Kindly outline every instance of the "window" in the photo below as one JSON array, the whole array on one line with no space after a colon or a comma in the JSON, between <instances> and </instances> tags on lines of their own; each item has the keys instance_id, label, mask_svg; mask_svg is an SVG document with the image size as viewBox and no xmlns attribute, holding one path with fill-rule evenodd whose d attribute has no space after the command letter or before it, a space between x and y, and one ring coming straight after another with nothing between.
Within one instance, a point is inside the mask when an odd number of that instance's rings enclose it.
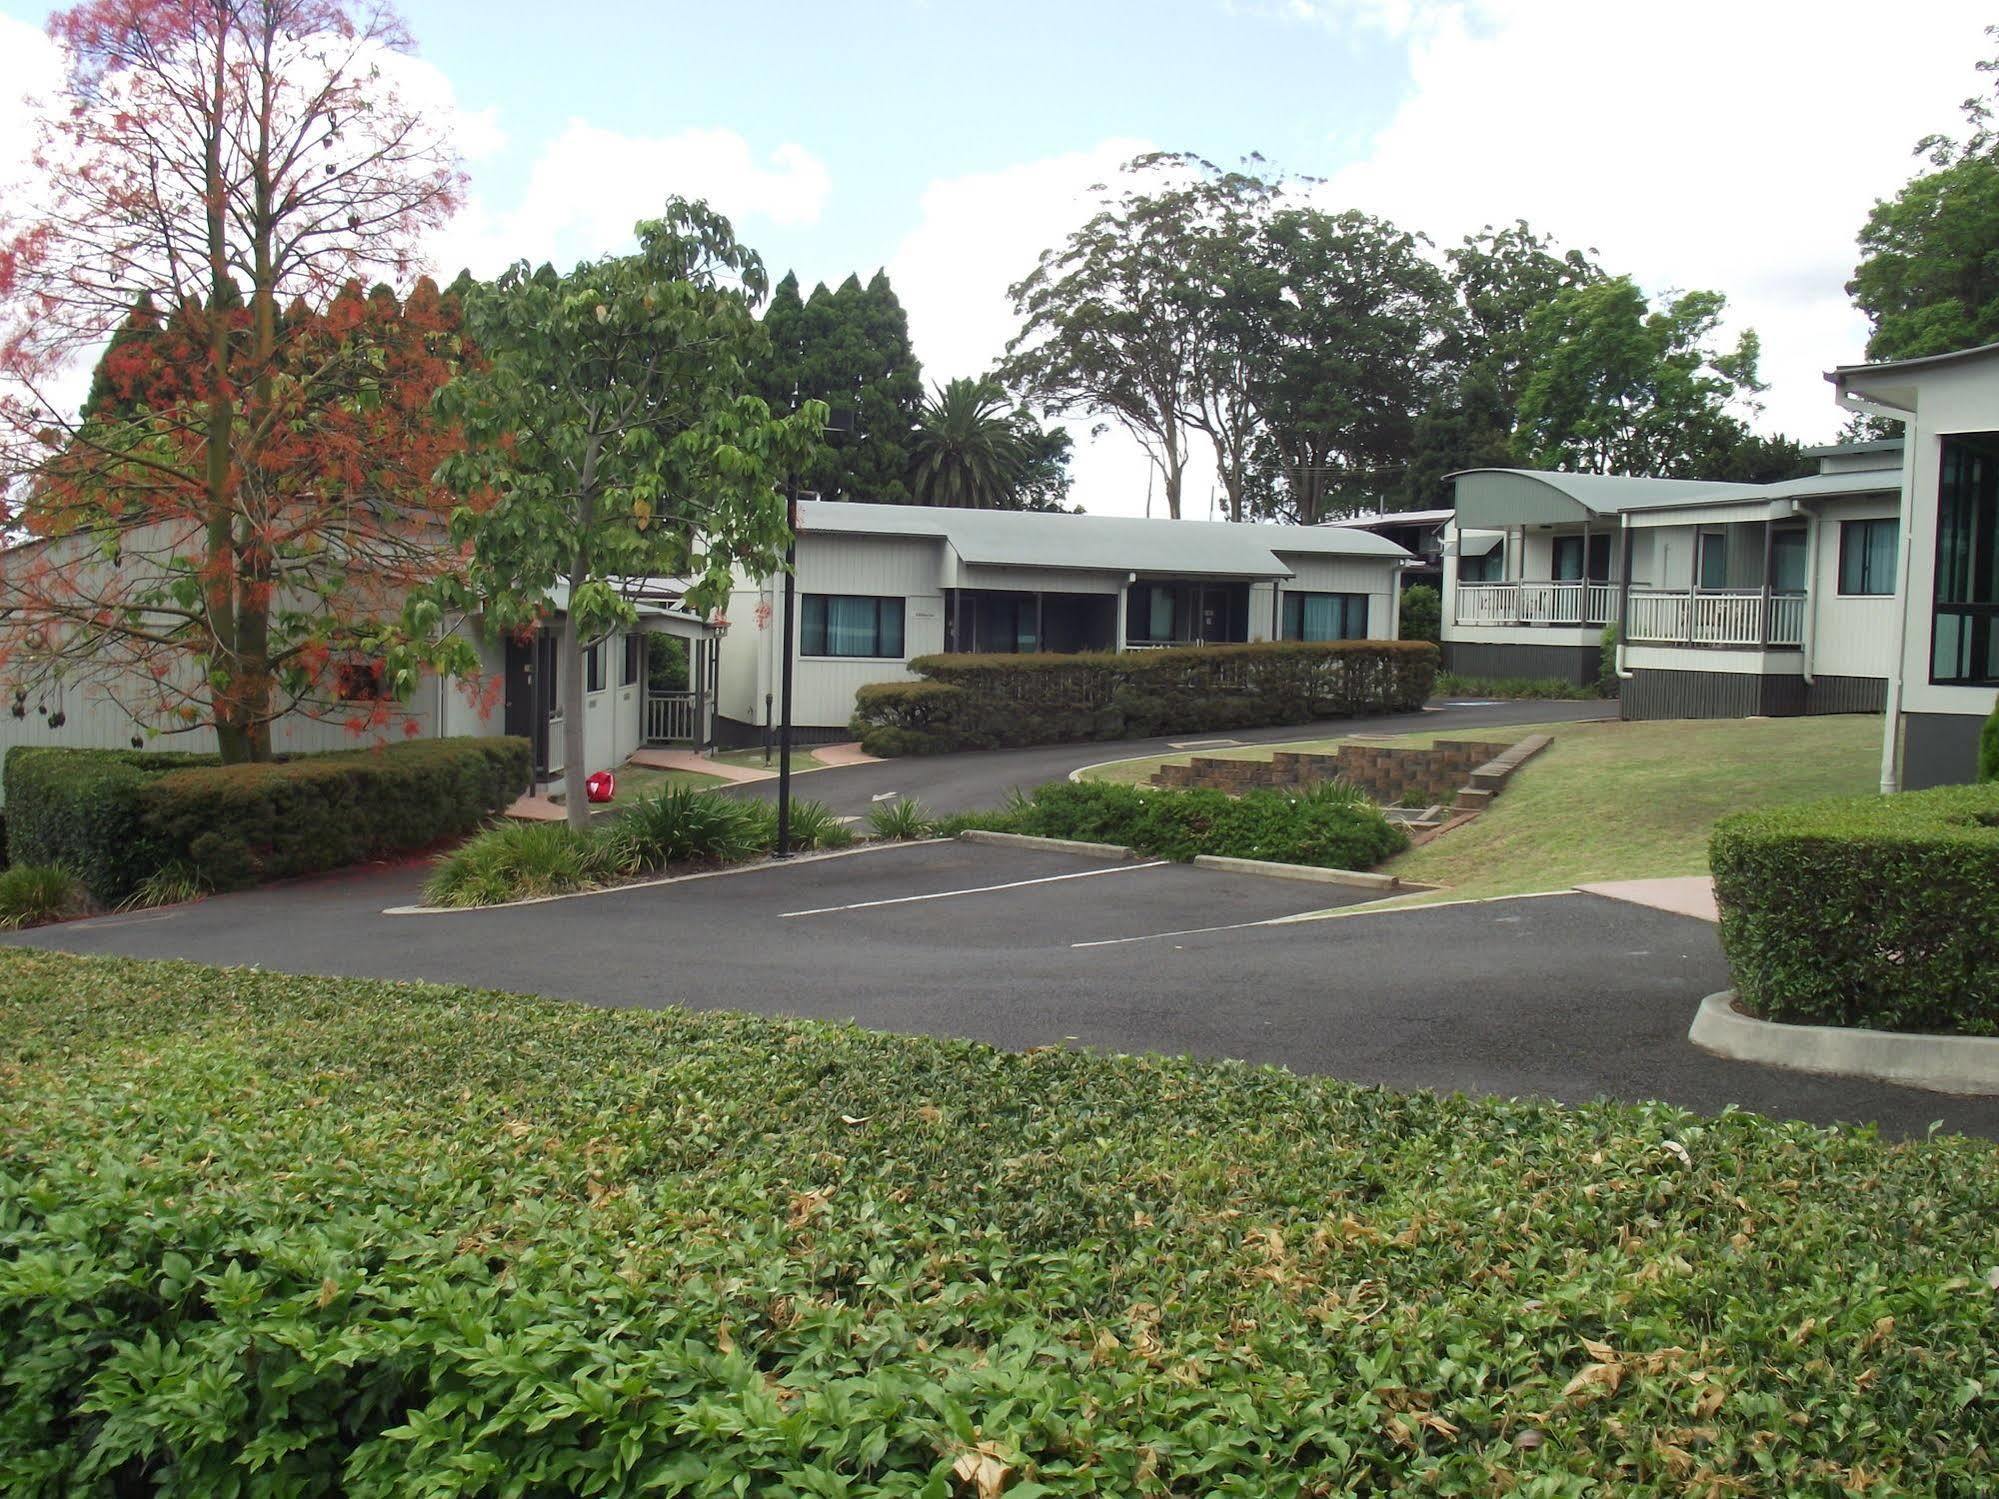
<instances>
[{"instance_id":1,"label":"window","mask_svg":"<svg viewBox=\"0 0 1999 1499\"><path fill-rule=\"evenodd\" d=\"M1599 533L1586 538L1580 535L1554 537L1552 578L1557 581L1609 581L1612 537L1609 533Z\"/></svg>"},{"instance_id":2,"label":"window","mask_svg":"<svg viewBox=\"0 0 1999 1499\"><path fill-rule=\"evenodd\" d=\"M1367 638L1369 596L1362 594L1287 592L1282 595L1282 635L1285 640L1311 642Z\"/></svg>"},{"instance_id":3,"label":"window","mask_svg":"<svg viewBox=\"0 0 1999 1499\"><path fill-rule=\"evenodd\" d=\"M1843 521L1840 528L1839 593L1846 595L1892 595L1895 590L1895 570L1898 553L1898 519L1886 518Z\"/></svg>"},{"instance_id":4,"label":"window","mask_svg":"<svg viewBox=\"0 0 1999 1499\"><path fill-rule=\"evenodd\" d=\"M636 685L644 673L645 667L646 637L643 633L634 632L625 635L621 682L622 687Z\"/></svg>"},{"instance_id":5,"label":"window","mask_svg":"<svg viewBox=\"0 0 1999 1499\"><path fill-rule=\"evenodd\" d=\"M1697 540L1696 587L1700 589L1721 590L1727 587L1728 574L1727 533L1717 530L1699 532Z\"/></svg>"},{"instance_id":6,"label":"window","mask_svg":"<svg viewBox=\"0 0 1999 1499\"><path fill-rule=\"evenodd\" d=\"M900 658L904 652L904 602L903 598L832 595L805 595L802 600L800 653L806 656Z\"/></svg>"},{"instance_id":7,"label":"window","mask_svg":"<svg viewBox=\"0 0 1999 1499\"><path fill-rule=\"evenodd\" d=\"M1931 681L1942 685L1999 685L1999 433L1943 439L1938 495L1938 532L1934 598Z\"/></svg>"},{"instance_id":8,"label":"window","mask_svg":"<svg viewBox=\"0 0 1999 1499\"><path fill-rule=\"evenodd\" d=\"M1769 586L1773 592L1783 594L1803 594L1806 590L1807 554L1805 529L1800 526L1772 530L1770 537L1770 571Z\"/></svg>"},{"instance_id":9,"label":"window","mask_svg":"<svg viewBox=\"0 0 1999 1499\"><path fill-rule=\"evenodd\" d=\"M1459 583L1495 582L1503 580L1504 562L1504 547L1500 542L1494 541L1485 544L1489 547L1482 555L1470 555L1460 552L1457 573Z\"/></svg>"},{"instance_id":10,"label":"window","mask_svg":"<svg viewBox=\"0 0 1999 1499\"><path fill-rule=\"evenodd\" d=\"M591 693L602 691L605 685L603 651L602 640L587 647L585 654L586 690Z\"/></svg>"}]
</instances>

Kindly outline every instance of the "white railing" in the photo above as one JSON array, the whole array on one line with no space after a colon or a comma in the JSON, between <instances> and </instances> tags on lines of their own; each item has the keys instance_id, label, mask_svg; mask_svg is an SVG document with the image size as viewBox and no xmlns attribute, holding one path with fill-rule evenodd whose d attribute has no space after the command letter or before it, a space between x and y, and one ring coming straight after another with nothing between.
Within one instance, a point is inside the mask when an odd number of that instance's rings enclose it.
<instances>
[{"instance_id":1,"label":"white railing","mask_svg":"<svg viewBox=\"0 0 1999 1499\"><path fill-rule=\"evenodd\" d=\"M693 742L696 737L696 695L691 692L649 693L646 699L646 741L651 743Z\"/></svg>"},{"instance_id":2,"label":"white railing","mask_svg":"<svg viewBox=\"0 0 1999 1499\"><path fill-rule=\"evenodd\" d=\"M1618 586L1613 583L1570 581L1523 581L1459 584L1456 592L1455 623L1465 626L1555 625L1576 627L1607 624L1616 617Z\"/></svg>"},{"instance_id":3,"label":"white railing","mask_svg":"<svg viewBox=\"0 0 1999 1499\"><path fill-rule=\"evenodd\" d=\"M1631 590L1628 637L1632 642L1732 646L1797 646L1802 643L1807 597L1799 593L1766 595L1761 590L1635 590Z\"/></svg>"}]
</instances>

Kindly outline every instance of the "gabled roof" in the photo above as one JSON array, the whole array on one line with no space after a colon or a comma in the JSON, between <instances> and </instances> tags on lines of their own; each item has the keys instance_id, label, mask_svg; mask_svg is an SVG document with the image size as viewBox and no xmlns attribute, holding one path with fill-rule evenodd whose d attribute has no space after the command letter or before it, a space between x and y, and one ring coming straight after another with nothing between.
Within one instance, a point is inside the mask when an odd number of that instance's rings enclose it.
<instances>
[{"instance_id":1,"label":"gabled roof","mask_svg":"<svg viewBox=\"0 0 1999 1499\"><path fill-rule=\"evenodd\" d=\"M1957 366L1999 359L1999 342L1947 353L1879 363L1838 366L1825 377L1834 384L1840 398L1858 397L1902 412L1912 412L1922 382L1925 376Z\"/></svg>"},{"instance_id":2,"label":"gabled roof","mask_svg":"<svg viewBox=\"0 0 1999 1499\"><path fill-rule=\"evenodd\" d=\"M1560 524L1624 514L1723 505L1737 505L1896 491L1900 489L1899 443L1889 443L1882 453L1896 453L1895 466L1818 474L1769 484L1747 484L1723 481L1673 480L1526 470L1482 469L1457 473L1459 525L1466 530L1526 524Z\"/></svg>"},{"instance_id":3,"label":"gabled roof","mask_svg":"<svg viewBox=\"0 0 1999 1499\"><path fill-rule=\"evenodd\" d=\"M1455 509L1437 509L1390 512L1357 516L1321 522L1323 526L1364 529L1382 526L1435 524L1447 522L1455 517Z\"/></svg>"},{"instance_id":4,"label":"gabled roof","mask_svg":"<svg viewBox=\"0 0 1999 1499\"><path fill-rule=\"evenodd\" d=\"M1412 555L1388 540L1362 530L1260 524L811 501L798 506L800 535L823 534L933 538L945 541L964 563L976 565L1243 578L1283 578L1293 575L1283 556L1334 556L1401 560Z\"/></svg>"}]
</instances>

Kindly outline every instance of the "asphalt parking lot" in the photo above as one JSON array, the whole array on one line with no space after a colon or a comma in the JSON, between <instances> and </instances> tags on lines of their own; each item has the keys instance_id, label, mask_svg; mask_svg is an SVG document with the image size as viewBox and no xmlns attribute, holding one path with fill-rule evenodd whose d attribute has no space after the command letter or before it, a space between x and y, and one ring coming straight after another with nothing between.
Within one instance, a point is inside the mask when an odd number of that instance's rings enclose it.
<instances>
[{"instance_id":1,"label":"asphalt parking lot","mask_svg":"<svg viewBox=\"0 0 1999 1499\"><path fill-rule=\"evenodd\" d=\"M1726 1062L1693 1049L1684 1037L1699 999L1728 983L1713 927L1700 921L1580 894L1342 915L1365 891L1144 861L1117 864L1046 851L952 842L895 846L512 908L428 915L383 914L417 897L422 869L374 870L14 934L9 941L41 947L360 977L433 979L620 1006L720 1008L839 1021L1023 1047L1053 1043L1243 1059L1386 1086L1583 1100L1659 1098L1709 1112L1732 1106L1816 1122L1874 1122L1891 1135L1919 1134L1932 1125L1999 1138L1999 1099L1971 1100Z\"/></svg>"}]
</instances>

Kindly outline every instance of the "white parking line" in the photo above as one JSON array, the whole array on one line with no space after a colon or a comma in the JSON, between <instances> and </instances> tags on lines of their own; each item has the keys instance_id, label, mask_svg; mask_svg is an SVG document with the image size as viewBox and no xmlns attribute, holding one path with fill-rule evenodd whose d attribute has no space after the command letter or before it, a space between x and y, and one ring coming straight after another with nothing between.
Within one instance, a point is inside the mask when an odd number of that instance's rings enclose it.
<instances>
[{"instance_id":1,"label":"white parking line","mask_svg":"<svg viewBox=\"0 0 1999 1499\"><path fill-rule=\"evenodd\" d=\"M837 913L1001 891L1049 883L1127 873L1163 866L1170 860L1156 860L1147 862L1022 880L986 886L925 893L781 913L781 919Z\"/></svg>"}]
</instances>

